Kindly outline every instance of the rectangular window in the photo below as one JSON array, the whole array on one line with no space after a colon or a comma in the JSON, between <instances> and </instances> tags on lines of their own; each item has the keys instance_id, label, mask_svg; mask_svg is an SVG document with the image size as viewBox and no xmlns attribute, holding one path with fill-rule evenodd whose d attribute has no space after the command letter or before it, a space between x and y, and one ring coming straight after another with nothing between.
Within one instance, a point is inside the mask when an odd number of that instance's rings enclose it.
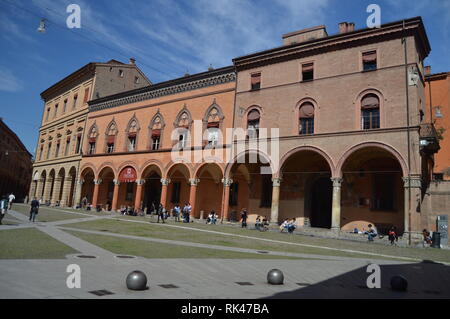
<instances>
[{"instance_id":1,"label":"rectangular window","mask_svg":"<svg viewBox=\"0 0 450 319\"><path fill-rule=\"evenodd\" d=\"M69 136L66 141L65 156L68 156L69 155L70 145L71 139Z\"/></svg>"},{"instance_id":2,"label":"rectangular window","mask_svg":"<svg viewBox=\"0 0 450 319\"><path fill-rule=\"evenodd\" d=\"M124 73L123 70L119 70L119 77L123 78L124 77Z\"/></svg>"},{"instance_id":3,"label":"rectangular window","mask_svg":"<svg viewBox=\"0 0 450 319\"><path fill-rule=\"evenodd\" d=\"M232 183L230 186L230 190L229 205L232 206L237 206L238 204L238 194L239 184L237 183Z\"/></svg>"},{"instance_id":4,"label":"rectangular window","mask_svg":"<svg viewBox=\"0 0 450 319\"><path fill-rule=\"evenodd\" d=\"M266 175L261 175L261 200L260 207L263 208L270 208L272 203L272 175L264 174Z\"/></svg>"},{"instance_id":5,"label":"rectangular window","mask_svg":"<svg viewBox=\"0 0 450 319\"><path fill-rule=\"evenodd\" d=\"M312 81L314 78L314 65L313 63L309 63L307 64L303 64L302 67L302 81Z\"/></svg>"},{"instance_id":6,"label":"rectangular window","mask_svg":"<svg viewBox=\"0 0 450 319\"><path fill-rule=\"evenodd\" d=\"M261 87L261 73L256 73L251 75L251 90L259 90Z\"/></svg>"},{"instance_id":7,"label":"rectangular window","mask_svg":"<svg viewBox=\"0 0 450 319\"><path fill-rule=\"evenodd\" d=\"M381 128L380 127L380 113L378 108L374 108L376 109L366 109L362 110L362 126L364 130L375 129Z\"/></svg>"},{"instance_id":8,"label":"rectangular window","mask_svg":"<svg viewBox=\"0 0 450 319\"><path fill-rule=\"evenodd\" d=\"M186 148L187 144L187 139L188 133L186 132L182 132L184 133L179 134L179 139L178 146L181 150L182 149Z\"/></svg>"},{"instance_id":9,"label":"rectangular window","mask_svg":"<svg viewBox=\"0 0 450 319\"><path fill-rule=\"evenodd\" d=\"M107 153L113 153L114 151L114 143L107 143Z\"/></svg>"},{"instance_id":10,"label":"rectangular window","mask_svg":"<svg viewBox=\"0 0 450 319\"><path fill-rule=\"evenodd\" d=\"M95 153L95 149L96 143L95 141L91 141L89 144L89 149L88 153L91 155Z\"/></svg>"},{"instance_id":11,"label":"rectangular window","mask_svg":"<svg viewBox=\"0 0 450 319\"><path fill-rule=\"evenodd\" d=\"M173 182L173 185L171 199L171 203L176 204L180 203L181 184L181 182Z\"/></svg>"},{"instance_id":12,"label":"rectangular window","mask_svg":"<svg viewBox=\"0 0 450 319\"><path fill-rule=\"evenodd\" d=\"M64 101L63 112L66 112L67 110L67 104L68 100L66 98Z\"/></svg>"},{"instance_id":13,"label":"rectangular window","mask_svg":"<svg viewBox=\"0 0 450 319\"><path fill-rule=\"evenodd\" d=\"M127 183L126 190L126 199L124 200L128 201L132 201L133 197L134 187L134 183Z\"/></svg>"},{"instance_id":14,"label":"rectangular window","mask_svg":"<svg viewBox=\"0 0 450 319\"><path fill-rule=\"evenodd\" d=\"M135 84L139 84L139 77L135 76L135 81L134 82Z\"/></svg>"},{"instance_id":15,"label":"rectangular window","mask_svg":"<svg viewBox=\"0 0 450 319\"><path fill-rule=\"evenodd\" d=\"M43 145L41 145L39 156L39 160L42 160L43 149L44 149Z\"/></svg>"},{"instance_id":16,"label":"rectangular window","mask_svg":"<svg viewBox=\"0 0 450 319\"><path fill-rule=\"evenodd\" d=\"M49 143L48 146L47 158L45 159L49 159L50 157L52 144L53 143Z\"/></svg>"},{"instance_id":17,"label":"rectangular window","mask_svg":"<svg viewBox=\"0 0 450 319\"><path fill-rule=\"evenodd\" d=\"M136 147L136 136L129 136L128 139L128 151L131 152L135 151Z\"/></svg>"},{"instance_id":18,"label":"rectangular window","mask_svg":"<svg viewBox=\"0 0 450 319\"><path fill-rule=\"evenodd\" d=\"M369 51L371 52L367 52L363 53L362 57L363 63L363 71L369 71L376 70L377 68L377 52L375 51Z\"/></svg>"},{"instance_id":19,"label":"rectangular window","mask_svg":"<svg viewBox=\"0 0 450 319\"><path fill-rule=\"evenodd\" d=\"M248 124L247 134L249 139L259 138L259 120L255 120L257 121L249 121Z\"/></svg>"},{"instance_id":20,"label":"rectangular window","mask_svg":"<svg viewBox=\"0 0 450 319\"><path fill-rule=\"evenodd\" d=\"M60 146L60 142L58 142L56 146L55 155L55 157L58 157L59 155Z\"/></svg>"},{"instance_id":21,"label":"rectangular window","mask_svg":"<svg viewBox=\"0 0 450 319\"><path fill-rule=\"evenodd\" d=\"M46 121L50 120L49 119L50 113L50 108L48 108L47 111Z\"/></svg>"},{"instance_id":22,"label":"rectangular window","mask_svg":"<svg viewBox=\"0 0 450 319\"><path fill-rule=\"evenodd\" d=\"M84 95L83 104L87 103L87 102L89 98L89 88L86 88L85 91Z\"/></svg>"},{"instance_id":23,"label":"rectangular window","mask_svg":"<svg viewBox=\"0 0 450 319\"><path fill-rule=\"evenodd\" d=\"M301 118L300 121L300 127L299 134L302 135L314 134L314 118Z\"/></svg>"},{"instance_id":24,"label":"rectangular window","mask_svg":"<svg viewBox=\"0 0 450 319\"><path fill-rule=\"evenodd\" d=\"M371 209L379 211L391 211L395 210L394 200L395 196L396 175L389 173L377 173L373 175L373 181L372 198Z\"/></svg>"},{"instance_id":25,"label":"rectangular window","mask_svg":"<svg viewBox=\"0 0 450 319\"><path fill-rule=\"evenodd\" d=\"M208 131L208 145L213 146L217 146L219 141L219 129L215 128L209 128Z\"/></svg>"},{"instance_id":26,"label":"rectangular window","mask_svg":"<svg viewBox=\"0 0 450 319\"><path fill-rule=\"evenodd\" d=\"M81 149L81 135L80 133L77 137L76 152L76 154L79 154Z\"/></svg>"},{"instance_id":27,"label":"rectangular window","mask_svg":"<svg viewBox=\"0 0 450 319\"><path fill-rule=\"evenodd\" d=\"M55 119L58 115L58 104L56 104L55 107L54 117Z\"/></svg>"},{"instance_id":28,"label":"rectangular window","mask_svg":"<svg viewBox=\"0 0 450 319\"><path fill-rule=\"evenodd\" d=\"M152 136L152 150L159 150L160 146L160 136L154 136L156 135Z\"/></svg>"},{"instance_id":29,"label":"rectangular window","mask_svg":"<svg viewBox=\"0 0 450 319\"><path fill-rule=\"evenodd\" d=\"M73 102L73 109L77 108L76 107L78 97L77 93L74 97Z\"/></svg>"}]
</instances>

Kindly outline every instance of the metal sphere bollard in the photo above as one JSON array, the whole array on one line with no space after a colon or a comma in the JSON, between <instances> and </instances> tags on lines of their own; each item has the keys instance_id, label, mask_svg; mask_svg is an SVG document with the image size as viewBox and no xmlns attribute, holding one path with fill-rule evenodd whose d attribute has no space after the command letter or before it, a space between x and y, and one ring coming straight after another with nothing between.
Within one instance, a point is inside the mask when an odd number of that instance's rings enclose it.
<instances>
[{"instance_id":1,"label":"metal sphere bollard","mask_svg":"<svg viewBox=\"0 0 450 319\"><path fill-rule=\"evenodd\" d=\"M284 276L282 271L278 269L273 269L268 272L267 279L268 283L272 285L282 285L284 282Z\"/></svg>"},{"instance_id":2,"label":"metal sphere bollard","mask_svg":"<svg viewBox=\"0 0 450 319\"><path fill-rule=\"evenodd\" d=\"M408 282L407 279L402 276L398 275L392 277L390 282L391 286L391 288L395 291L406 291L408 286Z\"/></svg>"},{"instance_id":3,"label":"metal sphere bollard","mask_svg":"<svg viewBox=\"0 0 450 319\"><path fill-rule=\"evenodd\" d=\"M130 290L142 291L147 289L147 278L145 274L143 272L139 271L133 271L127 276L126 281L127 288Z\"/></svg>"}]
</instances>

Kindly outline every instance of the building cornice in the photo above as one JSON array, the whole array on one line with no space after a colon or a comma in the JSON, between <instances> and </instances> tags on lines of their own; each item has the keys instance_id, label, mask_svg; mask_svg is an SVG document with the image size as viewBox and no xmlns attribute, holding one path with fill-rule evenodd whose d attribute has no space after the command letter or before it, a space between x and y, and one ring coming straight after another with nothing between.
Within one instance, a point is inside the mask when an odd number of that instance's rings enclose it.
<instances>
[{"instance_id":1,"label":"building cornice","mask_svg":"<svg viewBox=\"0 0 450 319\"><path fill-rule=\"evenodd\" d=\"M194 75L178 79L165 82L151 86L139 89L118 94L89 102L89 108L90 112L94 112L148 100L195 90L237 81L233 66L225 68Z\"/></svg>"},{"instance_id":2,"label":"building cornice","mask_svg":"<svg viewBox=\"0 0 450 319\"><path fill-rule=\"evenodd\" d=\"M237 71L259 67L265 65L281 62L304 57L319 53L346 47L355 46L355 43L362 43L378 41L381 39L398 38L406 35L411 36L416 36L419 44L419 51L422 59L428 56L431 49L421 17L418 17L382 25L380 28L368 28L326 37L291 45L287 45L237 58L233 59L233 62L236 67Z\"/></svg>"}]
</instances>

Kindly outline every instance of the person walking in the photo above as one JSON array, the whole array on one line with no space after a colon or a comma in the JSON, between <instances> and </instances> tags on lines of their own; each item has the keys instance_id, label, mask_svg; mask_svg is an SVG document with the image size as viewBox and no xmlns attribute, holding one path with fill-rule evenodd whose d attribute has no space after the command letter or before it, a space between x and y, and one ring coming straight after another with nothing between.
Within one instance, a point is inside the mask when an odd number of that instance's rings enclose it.
<instances>
[{"instance_id":1,"label":"person walking","mask_svg":"<svg viewBox=\"0 0 450 319\"><path fill-rule=\"evenodd\" d=\"M180 222L180 217L181 209L179 205L180 204L176 204L174 208L173 209L173 214L176 222Z\"/></svg>"},{"instance_id":2,"label":"person walking","mask_svg":"<svg viewBox=\"0 0 450 319\"><path fill-rule=\"evenodd\" d=\"M2 225L2 221L5 216L8 209L9 203L7 196L3 196L1 200L0 201L0 225Z\"/></svg>"},{"instance_id":3,"label":"person walking","mask_svg":"<svg viewBox=\"0 0 450 319\"><path fill-rule=\"evenodd\" d=\"M15 199L15 197L13 193L11 193L8 197L8 199L9 203L8 201L9 206L8 209L12 209L12 204Z\"/></svg>"},{"instance_id":4,"label":"person walking","mask_svg":"<svg viewBox=\"0 0 450 319\"><path fill-rule=\"evenodd\" d=\"M36 215L38 214L39 206L39 201L34 198L32 199L30 206L31 206L30 213L29 221L35 222Z\"/></svg>"},{"instance_id":5,"label":"person walking","mask_svg":"<svg viewBox=\"0 0 450 319\"><path fill-rule=\"evenodd\" d=\"M158 218L157 222L159 223L160 218L161 219L163 224L164 222L165 224L165 209L162 204L161 202L158 206L157 212L158 216Z\"/></svg>"},{"instance_id":6,"label":"person walking","mask_svg":"<svg viewBox=\"0 0 450 319\"><path fill-rule=\"evenodd\" d=\"M241 219L242 223L241 227L243 228L247 228L247 224L248 214L247 210L244 208L241 212Z\"/></svg>"},{"instance_id":7,"label":"person walking","mask_svg":"<svg viewBox=\"0 0 450 319\"><path fill-rule=\"evenodd\" d=\"M191 204L189 203L187 203L185 207L186 214L185 221L186 223L190 223L190 216L192 208Z\"/></svg>"}]
</instances>

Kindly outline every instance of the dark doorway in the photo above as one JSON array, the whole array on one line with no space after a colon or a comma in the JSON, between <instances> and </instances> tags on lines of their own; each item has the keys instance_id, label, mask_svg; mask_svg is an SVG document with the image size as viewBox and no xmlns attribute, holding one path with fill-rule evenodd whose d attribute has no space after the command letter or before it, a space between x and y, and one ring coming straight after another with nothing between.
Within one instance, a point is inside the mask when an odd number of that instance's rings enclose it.
<instances>
[{"instance_id":1,"label":"dark doorway","mask_svg":"<svg viewBox=\"0 0 450 319\"><path fill-rule=\"evenodd\" d=\"M153 207L157 208L161 200L161 187L162 189L161 180L161 176L156 173L152 173L146 180L145 186L144 205L147 209L147 214L150 214L152 211L152 207Z\"/></svg>"},{"instance_id":2,"label":"dark doorway","mask_svg":"<svg viewBox=\"0 0 450 319\"><path fill-rule=\"evenodd\" d=\"M332 180L328 177L323 177L316 180L313 184L311 190L311 226L319 228L331 228L332 208Z\"/></svg>"}]
</instances>

